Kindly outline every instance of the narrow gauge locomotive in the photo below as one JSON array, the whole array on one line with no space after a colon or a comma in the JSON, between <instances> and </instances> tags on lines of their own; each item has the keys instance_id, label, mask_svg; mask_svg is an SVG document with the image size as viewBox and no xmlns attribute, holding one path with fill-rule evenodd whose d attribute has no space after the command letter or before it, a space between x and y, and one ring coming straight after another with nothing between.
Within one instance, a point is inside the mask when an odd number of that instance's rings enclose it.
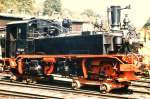
<instances>
[{"instance_id":1,"label":"narrow gauge locomotive","mask_svg":"<svg viewBox=\"0 0 150 99\"><path fill-rule=\"evenodd\" d=\"M138 80L134 74L137 69L134 64L129 64L125 63L124 59L124 55L117 55L117 53L121 53L129 51L128 42L124 42L125 35L123 31L124 30L120 30L120 11L123 9L119 6L111 6L110 13L111 11L111 31L107 32L91 32L91 34L83 33L73 36L71 34L68 36L62 36L61 26L59 25L57 21L52 21L40 19L33 19L21 21L13 22L7 24L6 51L6 56L9 57L11 71L13 75L11 78L15 80L20 79L26 79L27 82L34 80L49 78L51 74L59 74L64 77L68 77L72 78L72 87L75 89L79 88L83 85L95 85L100 86L100 92L109 92L111 89L123 87L126 88L130 85L129 80Z\"/></svg>"},{"instance_id":2,"label":"narrow gauge locomotive","mask_svg":"<svg viewBox=\"0 0 150 99\"><path fill-rule=\"evenodd\" d=\"M7 42L6 51L6 56L9 57L14 57L18 54L29 53L35 53L39 52L45 54L51 55L68 54L101 54L118 53L122 53L126 51L130 51L128 47L129 43L125 41L127 35L128 34L123 32L127 29L125 28L121 30L120 27L120 11L123 9L119 6L111 6L111 21L112 19L111 25L111 29L110 31L90 32L83 32L79 34L79 33L75 35L75 33L65 36L65 33L62 32L60 24L56 21L51 20L35 19L31 19L22 21L12 22L7 24L7 30L6 44ZM126 22L124 27L128 27L127 24L129 22Z\"/></svg>"}]
</instances>

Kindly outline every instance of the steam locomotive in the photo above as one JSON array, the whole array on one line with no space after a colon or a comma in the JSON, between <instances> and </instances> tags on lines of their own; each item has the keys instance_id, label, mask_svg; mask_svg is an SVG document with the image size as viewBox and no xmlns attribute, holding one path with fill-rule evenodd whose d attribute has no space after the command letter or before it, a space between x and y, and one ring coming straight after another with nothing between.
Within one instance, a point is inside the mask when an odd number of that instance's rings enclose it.
<instances>
[{"instance_id":1,"label":"steam locomotive","mask_svg":"<svg viewBox=\"0 0 150 99\"><path fill-rule=\"evenodd\" d=\"M79 88L83 85L91 84L92 85L99 85L101 91L109 92L112 88L128 87L129 85L128 81L137 79L134 74L136 70L134 65L126 63L123 59L126 58L121 55L117 55L117 53L123 53L131 51L129 47L129 42L126 42L126 36L127 34L123 31L127 28L120 29L120 13L122 9L120 6L111 6L110 10L111 14L111 31L107 32L106 31L92 32L89 33L89 31L73 36L71 34L67 36L63 36L62 28L60 24L55 20L33 19L26 20L13 22L7 24L7 28L6 29L7 33L6 40L6 55L9 59L11 71L13 74L12 79L26 79L27 83L34 79L49 78L51 74L59 74L63 76L71 77L73 79L72 86L74 89ZM128 22L124 22L124 27L127 27ZM96 72L93 74L87 73L89 72ZM125 78L129 75L131 76L126 78Z\"/></svg>"},{"instance_id":2,"label":"steam locomotive","mask_svg":"<svg viewBox=\"0 0 150 99\"><path fill-rule=\"evenodd\" d=\"M13 57L17 55L15 54L29 53L33 53L40 52L46 54L52 55L61 54L109 54L110 52L117 53L123 53L125 48L122 48L129 44L126 43L128 42L124 42L124 39L126 35L122 32L124 31L120 29L120 15L121 7L119 6L111 6L111 18L112 22L111 27L111 31L107 32L93 32L89 33L89 31L85 32L85 31L80 34L73 36L72 37L71 32L69 36L60 36L63 34L61 28L60 24L56 21L51 20L35 19L31 19L22 21L12 22L7 24L7 35L6 39L7 44L6 49L6 56L9 57ZM129 48L126 49L129 51Z\"/></svg>"}]
</instances>

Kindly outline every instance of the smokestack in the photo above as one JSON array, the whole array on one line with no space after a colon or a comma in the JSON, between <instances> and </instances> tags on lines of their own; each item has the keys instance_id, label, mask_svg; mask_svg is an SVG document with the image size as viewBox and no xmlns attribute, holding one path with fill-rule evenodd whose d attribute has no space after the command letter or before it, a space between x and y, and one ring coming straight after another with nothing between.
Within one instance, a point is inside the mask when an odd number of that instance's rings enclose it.
<instances>
[{"instance_id":1,"label":"smokestack","mask_svg":"<svg viewBox=\"0 0 150 99\"><path fill-rule=\"evenodd\" d=\"M111 30L115 31L116 30L120 30L120 19L121 7L119 6L111 6Z\"/></svg>"}]
</instances>

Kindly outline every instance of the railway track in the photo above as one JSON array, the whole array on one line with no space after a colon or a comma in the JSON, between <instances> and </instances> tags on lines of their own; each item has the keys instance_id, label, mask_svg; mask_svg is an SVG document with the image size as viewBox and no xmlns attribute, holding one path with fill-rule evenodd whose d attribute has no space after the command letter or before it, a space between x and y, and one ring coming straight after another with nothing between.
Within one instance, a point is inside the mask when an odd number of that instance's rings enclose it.
<instances>
[{"instance_id":1,"label":"railway track","mask_svg":"<svg viewBox=\"0 0 150 99\"><path fill-rule=\"evenodd\" d=\"M31 88L37 90L48 90L49 92L54 91L57 93L57 92L66 94L70 94L70 93L77 96L81 95L84 96L88 96L85 98L90 97L94 97L104 99L110 98L111 99L117 99L128 98L133 99L137 98L136 99L140 97L140 99L142 99L142 97L144 97L143 99L150 99L146 97L150 97L150 94L149 87L150 89L149 82L144 82L144 80L134 81L132 82L132 86L131 86L128 88L133 90L132 91L128 90L130 91L122 92L122 90L112 91L111 93L105 94L100 94L97 87L97 89L95 89L86 87L88 88L82 88L78 90L74 90L70 87L71 85L71 84L67 82L67 83L62 82L64 83L62 84L58 83L58 84L53 82L53 83L36 84L32 84L28 85L25 83L16 81L14 82L9 82L11 81L7 79L3 79L3 78L3 76L0 80L0 85L5 86L16 87L20 87L22 89L27 88ZM44 97L54 98L52 97L59 98L66 98L62 96L58 97L55 97L58 95L48 95L50 96L46 96ZM36 94L35 93L35 97L37 96L36 95L40 95L38 93ZM5 78L7 78L7 76L4 77ZM33 97L34 97L34 96L31 96ZM146 89L148 90L145 90ZM123 93L120 93L121 92ZM42 99L42 96L41 97Z\"/></svg>"},{"instance_id":2,"label":"railway track","mask_svg":"<svg viewBox=\"0 0 150 99\"><path fill-rule=\"evenodd\" d=\"M22 88L25 87L37 89L42 89L51 91L51 90L55 91L59 91L67 93L79 94L78 95L80 94L85 95L89 97L96 96L94 97L101 98L105 98L103 99L110 97L108 98L112 98L117 99L115 98L119 99L124 98L128 98L126 97L120 96L108 94L100 94L99 92L93 91L83 90L85 89L77 90L72 90L72 88L63 87L51 85L47 85L37 84L32 85L34 84L28 85L21 83L13 83L6 81L2 81L1 79L0 84L1 85L2 85L14 87L15 85L15 87L18 86Z\"/></svg>"},{"instance_id":3,"label":"railway track","mask_svg":"<svg viewBox=\"0 0 150 99\"><path fill-rule=\"evenodd\" d=\"M140 80L134 81L131 82L132 86L134 87L143 88L141 87L146 88L150 88L150 79L148 78L149 79L141 78Z\"/></svg>"},{"instance_id":4,"label":"railway track","mask_svg":"<svg viewBox=\"0 0 150 99\"><path fill-rule=\"evenodd\" d=\"M132 84L131 82L132 86L139 87L150 88L150 83L142 82L132 82Z\"/></svg>"},{"instance_id":5,"label":"railway track","mask_svg":"<svg viewBox=\"0 0 150 99\"><path fill-rule=\"evenodd\" d=\"M44 99L54 98L57 99L55 98L60 99L64 99L62 98L54 97L52 96L40 95L28 93L19 92L15 91L12 91L0 89L0 95L3 95L7 96L5 95L10 96L20 97L21 99L21 97L26 98L30 98L35 99L33 98Z\"/></svg>"},{"instance_id":6,"label":"railway track","mask_svg":"<svg viewBox=\"0 0 150 99\"><path fill-rule=\"evenodd\" d=\"M8 81L0 80L0 85L2 85L14 87L18 86L22 88L28 87L29 88L33 88L38 90L42 90L41 89L52 91L51 90L59 92L72 93L77 95L82 94L80 95L85 95L89 97L93 97L93 96L98 98L102 98L106 99L104 98L117 99L115 98L120 99L125 98L129 99L127 98L133 99L138 97L134 97L136 96L135 93L140 93L136 91L133 91L134 94L127 94L123 95L110 93L106 94L101 94L97 91L81 89L79 90L72 90L72 88L65 87L61 87L56 85L49 85L35 84L27 85L23 83L19 82L14 82L12 83ZM49 96L44 96L47 97L52 98ZM60 98L62 97L58 97L56 98Z\"/></svg>"},{"instance_id":7,"label":"railway track","mask_svg":"<svg viewBox=\"0 0 150 99\"><path fill-rule=\"evenodd\" d=\"M140 80L138 81L132 81L131 83L132 85L128 88L132 88L131 89L135 91L133 92L146 94L150 95L150 81L149 83L146 79L146 81L144 80Z\"/></svg>"},{"instance_id":8,"label":"railway track","mask_svg":"<svg viewBox=\"0 0 150 99\"><path fill-rule=\"evenodd\" d=\"M138 82L145 83L149 83L150 85L150 80L142 79L144 80L140 79L142 80L132 81L133 82Z\"/></svg>"}]
</instances>

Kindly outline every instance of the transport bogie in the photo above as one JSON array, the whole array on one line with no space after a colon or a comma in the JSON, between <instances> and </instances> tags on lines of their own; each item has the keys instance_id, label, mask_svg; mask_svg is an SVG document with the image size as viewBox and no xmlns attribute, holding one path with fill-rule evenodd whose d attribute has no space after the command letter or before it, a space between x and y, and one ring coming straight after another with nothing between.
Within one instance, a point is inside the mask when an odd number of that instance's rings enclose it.
<instances>
[{"instance_id":1,"label":"transport bogie","mask_svg":"<svg viewBox=\"0 0 150 99\"><path fill-rule=\"evenodd\" d=\"M82 86L86 85L90 85L99 86L100 92L108 92L112 90L113 89L126 87L130 85L130 80L135 80L139 79L134 74L137 70L136 66L133 64L127 64L125 63L114 55L20 55L14 60L10 62L14 62L15 65L9 66L11 67L11 71L13 74L13 80L21 79L26 81L28 83L35 81L38 81L47 78L49 78L54 74L62 75L62 77L72 79L72 88L74 89L78 89Z\"/></svg>"}]
</instances>

